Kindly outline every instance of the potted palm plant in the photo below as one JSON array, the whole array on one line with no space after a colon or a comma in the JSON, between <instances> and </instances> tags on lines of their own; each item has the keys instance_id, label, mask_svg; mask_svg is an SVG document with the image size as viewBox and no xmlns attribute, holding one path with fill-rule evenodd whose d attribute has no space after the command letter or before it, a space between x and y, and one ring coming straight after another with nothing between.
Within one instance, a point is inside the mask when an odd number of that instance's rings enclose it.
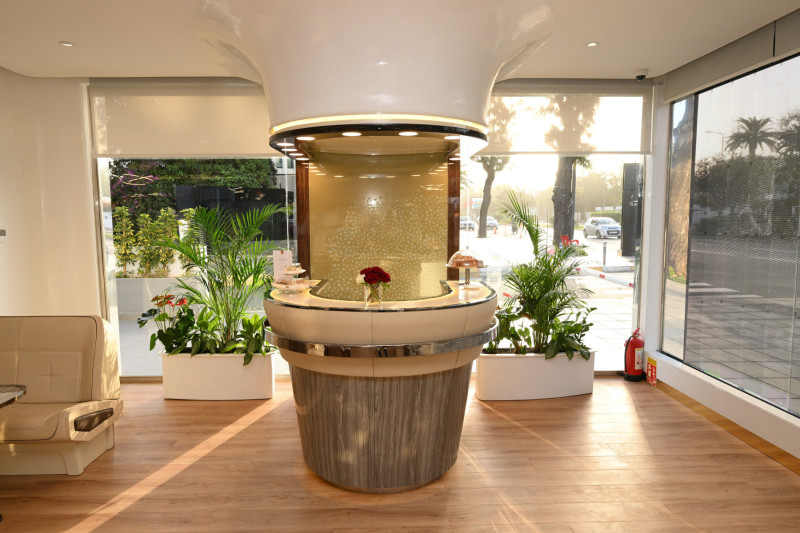
<instances>
[{"instance_id":1,"label":"potted palm plant","mask_svg":"<svg viewBox=\"0 0 800 533\"><path fill-rule=\"evenodd\" d=\"M271 259L269 253L274 247L263 236L260 228L276 214L288 210L275 205L268 205L259 210L236 214L217 209L197 208L191 221L191 237L161 242L161 246L177 251L183 259L189 279L178 279L176 289L185 293L178 299L163 297L157 299L155 308L142 315L140 327L152 318L160 328L151 339L151 350L158 339L166 350L162 354L164 398L183 399L246 399L271 398L274 382L271 353L264 339L262 328L263 318L248 311L257 308L263 294L271 288Z\"/></svg>"},{"instance_id":2,"label":"potted palm plant","mask_svg":"<svg viewBox=\"0 0 800 533\"><path fill-rule=\"evenodd\" d=\"M545 231L540 227L537 219L512 191L503 205L503 212L515 223L527 232L533 247L533 261L513 266L504 283L512 293L505 293L506 301L496 314L498 325L498 338L486 346L477 363L476 397L483 400L533 399L574 395L592 392L594 372L594 354L583 342L584 336L592 324L588 323L588 315L592 310L583 299L591 293L585 289L570 287L566 279L577 272L579 250L573 246L547 248Z\"/></svg>"}]
</instances>

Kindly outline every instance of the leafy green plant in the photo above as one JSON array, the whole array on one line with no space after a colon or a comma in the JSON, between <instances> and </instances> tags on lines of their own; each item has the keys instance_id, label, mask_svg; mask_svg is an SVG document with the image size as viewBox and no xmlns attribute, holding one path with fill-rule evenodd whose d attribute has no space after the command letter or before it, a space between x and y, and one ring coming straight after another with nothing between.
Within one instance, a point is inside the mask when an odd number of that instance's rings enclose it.
<instances>
[{"instance_id":1,"label":"leafy green plant","mask_svg":"<svg viewBox=\"0 0 800 533\"><path fill-rule=\"evenodd\" d=\"M163 294L155 297L151 300L156 306L141 315L137 322L140 328L144 327L149 320L154 320L158 329L150 338L150 351L155 348L156 340L160 341L168 353L180 353L187 349L190 335L195 326L195 319L193 310L189 307L186 298L175 299L173 294Z\"/></svg>"},{"instance_id":2,"label":"leafy green plant","mask_svg":"<svg viewBox=\"0 0 800 533\"><path fill-rule=\"evenodd\" d=\"M212 323L219 338L205 337L196 341L210 348L210 343L215 339L217 351L241 343L240 327L247 329L243 322L247 315L248 300L255 294L260 294L269 286L271 279L269 272L271 257L268 253L275 247L263 239L260 227L278 213L287 213L286 209L271 204L261 209L235 215L216 209L197 208L189 225L196 234L196 239L174 239L170 241L162 241L158 244L171 249L182 255L186 260L187 273L192 275L196 283L191 284L179 278L178 285L185 292L190 303L200 305L202 310L197 317L197 327L211 328ZM191 351L195 354L195 341ZM204 320L201 325L201 314Z\"/></svg>"},{"instance_id":3,"label":"leafy green plant","mask_svg":"<svg viewBox=\"0 0 800 533\"><path fill-rule=\"evenodd\" d=\"M588 308L588 309L577 311L574 316L566 319L562 319L556 318L553 323L550 339L544 349L545 359L550 359L555 357L559 353L564 352L570 361L577 351L585 360L589 360L591 356L589 349L583 342L583 338L593 324L588 322L588 314L597 308Z\"/></svg>"},{"instance_id":4,"label":"leafy green plant","mask_svg":"<svg viewBox=\"0 0 800 533\"><path fill-rule=\"evenodd\" d=\"M254 314L249 317L244 317L241 322L241 328L237 333L235 338L227 343L224 349L225 352L232 351L235 353L244 353L244 365L249 364L256 352L266 355L266 347L269 346L263 334L263 317L257 314Z\"/></svg>"},{"instance_id":5,"label":"leafy green plant","mask_svg":"<svg viewBox=\"0 0 800 533\"><path fill-rule=\"evenodd\" d=\"M483 352L495 354L500 350L500 342L505 341L510 341L514 353L525 354L531 341L530 328L518 323L522 316L518 312L511 308L498 308L495 314L498 324L497 337L492 341L486 345Z\"/></svg>"},{"instance_id":6,"label":"leafy green plant","mask_svg":"<svg viewBox=\"0 0 800 533\"><path fill-rule=\"evenodd\" d=\"M128 264L132 265L136 260L137 256L135 249L136 239L130 214L127 208L123 207L118 207L113 210L112 216L113 228L113 242L117 265L122 268L122 272L117 273L117 277L129 277Z\"/></svg>"},{"instance_id":7,"label":"leafy green plant","mask_svg":"<svg viewBox=\"0 0 800 533\"><path fill-rule=\"evenodd\" d=\"M171 240L178 237L178 221L175 212L172 208L162 208L159 213L155 228L158 235L158 241ZM156 246L155 254L158 262L158 266L161 270L163 276L166 277L170 266L174 260L175 253L172 249L160 246Z\"/></svg>"},{"instance_id":8,"label":"leafy green plant","mask_svg":"<svg viewBox=\"0 0 800 533\"><path fill-rule=\"evenodd\" d=\"M160 254L157 244L161 237L161 233L157 221L153 221L149 214L140 214L137 220L138 229L136 237L138 249L139 275L143 277L151 277L154 270L158 267Z\"/></svg>"},{"instance_id":9,"label":"leafy green plant","mask_svg":"<svg viewBox=\"0 0 800 533\"><path fill-rule=\"evenodd\" d=\"M530 351L541 352L545 350L555 332L563 339L562 331L567 316L588 309L583 299L592 292L586 289L570 287L567 282L568 277L577 273L579 250L575 247L546 247L546 232L539 225L538 219L526 204L522 203L513 191L508 193L508 201L502 205L504 214L514 223L525 229L532 243L534 259L530 262L514 265L505 279L505 283L513 293L509 305L515 306L521 319L526 319L530 321L531 336ZM573 327L567 336L576 334Z\"/></svg>"},{"instance_id":10,"label":"leafy green plant","mask_svg":"<svg viewBox=\"0 0 800 533\"><path fill-rule=\"evenodd\" d=\"M191 347L190 353L193 356L199 353L219 353L223 352L223 345L219 330L219 320L209 308L202 308L196 318L195 327L189 332L188 339L188 343Z\"/></svg>"}]
</instances>

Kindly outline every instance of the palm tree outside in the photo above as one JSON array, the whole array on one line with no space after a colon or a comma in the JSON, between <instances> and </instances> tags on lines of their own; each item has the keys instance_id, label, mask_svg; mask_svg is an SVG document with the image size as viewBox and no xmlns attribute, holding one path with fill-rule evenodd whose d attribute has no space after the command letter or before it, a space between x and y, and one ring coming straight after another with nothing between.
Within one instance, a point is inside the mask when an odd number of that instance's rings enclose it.
<instances>
[{"instance_id":1,"label":"palm tree outside","mask_svg":"<svg viewBox=\"0 0 800 533\"><path fill-rule=\"evenodd\" d=\"M778 145L778 133L769 126L773 119L752 117L748 118L740 117L737 121L738 129L729 136L726 147L732 153L740 148L744 148L748 150L748 154L751 161L755 159L756 151L761 147L766 147L770 149L776 149Z\"/></svg>"}]
</instances>

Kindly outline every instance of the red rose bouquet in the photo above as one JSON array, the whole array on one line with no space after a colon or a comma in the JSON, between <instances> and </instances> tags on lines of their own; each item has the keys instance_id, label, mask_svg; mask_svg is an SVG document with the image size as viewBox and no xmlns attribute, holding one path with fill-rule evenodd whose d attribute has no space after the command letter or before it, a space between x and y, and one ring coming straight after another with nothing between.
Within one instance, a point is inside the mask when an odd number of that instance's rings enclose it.
<instances>
[{"instance_id":1,"label":"red rose bouquet","mask_svg":"<svg viewBox=\"0 0 800 533\"><path fill-rule=\"evenodd\" d=\"M390 275L378 266L362 269L357 277L356 282L365 286L364 296L365 303L378 302L382 302L382 289L390 283L391 279Z\"/></svg>"}]
</instances>

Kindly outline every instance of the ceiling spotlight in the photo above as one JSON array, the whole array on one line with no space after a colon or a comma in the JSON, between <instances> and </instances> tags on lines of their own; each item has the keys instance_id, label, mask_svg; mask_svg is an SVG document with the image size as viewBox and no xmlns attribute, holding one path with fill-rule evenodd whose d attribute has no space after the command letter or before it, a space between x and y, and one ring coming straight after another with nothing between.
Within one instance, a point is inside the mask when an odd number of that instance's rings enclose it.
<instances>
[{"instance_id":1,"label":"ceiling spotlight","mask_svg":"<svg viewBox=\"0 0 800 533\"><path fill-rule=\"evenodd\" d=\"M363 135L359 132L352 131L342 132L343 137L344 136L351 137L355 137Z\"/></svg>"},{"instance_id":2,"label":"ceiling spotlight","mask_svg":"<svg viewBox=\"0 0 800 533\"><path fill-rule=\"evenodd\" d=\"M415 177L421 177L421 174L413 174L410 176Z\"/></svg>"},{"instance_id":3,"label":"ceiling spotlight","mask_svg":"<svg viewBox=\"0 0 800 533\"><path fill-rule=\"evenodd\" d=\"M74 46L74 43L69 41L59 41L59 44L65 47L70 47Z\"/></svg>"},{"instance_id":4,"label":"ceiling spotlight","mask_svg":"<svg viewBox=\"0 0 800 533\"><path fill-rule=\"evenodd\" d=\"M294 144L289 142L280 142L275 144L278 146L282 146L289 147L294 146Z\"/></svg>"},{"instance_id":5,"label":"ceiling spotlight","mask_svg":"<svg viewBox=\"0 0 800 533\"><path fill-rule=\"evenodd\" d=\"M297 157L296 160L299 161L306 161L309 159L306 157Z\"/></svg>"},{"instance_id":6,"label":"ceiling spotlight","mask_svg":"<svg viewBox=\"0 0 800 533\"><path fill-rule=\"evenodd\" d=\"M296 138L299 141L310 141L315 140L315 137L311 136L300 136Z\"/></svg>"},{"instance_id":7,"label":"ceiling spotlight","mask_svg":"<svg viewBox=\"0 0 800 533\"><path fill-rule=\"evenodd\" d=\"M445 136L444 139L449 140L458 140L460 136L456 135L448 135L450 136Z\"/></svg>"},{"instance_id":8,"label":"ceiling spotlight","mask_svg":"<svg viewBox=\"0 0 800 533\"><path fill-rule=\"evenodd\" d=\"M342 178L345 176L341 175L335 175L332 177L337 178Z\"/></svg>"},{"instance_id":9,"label":"ceiling spotlight","mask_svg":"<svg viewBox=\"0 0 800 533\"><path fill-rule=\"evenodd\" d=\"M403 131L398 133L401 136L414 136L418 135L418 132L412 131Z\"/></svg>"},{"instance_id":10,"label":"ceiling spotlight","mask_svg":"<svg viewBox=\"0 0 800 533\"><path fill-rule=\"evenodd\" d=\"M598 46L599 42L593 42L595 41L586 43L586 46L592 48L590 47L594 47Z\"/></svg>"}]
</instances>

